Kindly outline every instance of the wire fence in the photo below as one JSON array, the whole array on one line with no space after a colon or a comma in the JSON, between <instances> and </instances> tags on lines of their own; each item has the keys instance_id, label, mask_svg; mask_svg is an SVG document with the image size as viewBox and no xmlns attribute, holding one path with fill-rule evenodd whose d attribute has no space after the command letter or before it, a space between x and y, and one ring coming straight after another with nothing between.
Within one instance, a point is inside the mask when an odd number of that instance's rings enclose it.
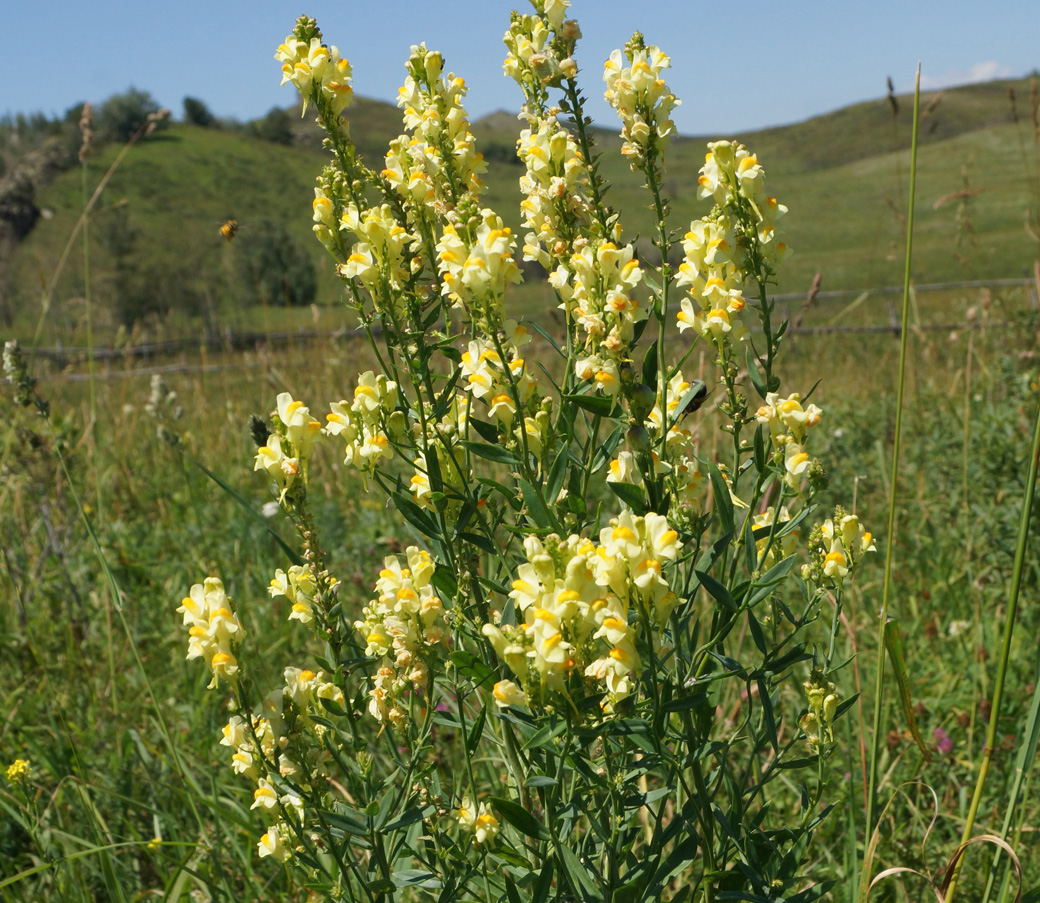
<instances>
[{"instance_id":1,"label":"wire fence","mask_svg":"<svg viewBox=\"0 0 1040 903\"><path fill-rule=\"evenodd\" d=\"M51 376L74 382L89 379L88 374L68 371L70 367L90 361L105 363L122 362L123 368L107 367L93 374L93 378L112 379L182 372L213 372L225 370L260 368L268 365L265 360L224 361L217 363L183 361L166 365L150 364L153 360L200 353L264 352L316 343L340 342L349 343L366 335L361 329L301 329L270 332L258 331L234 331L230 328L220 333L156 342L146 342L110 347L55 346L34 348L28 353L51 364ZM873 296L894 296L902 293L902 287L884 287L862 290L818 290L817 282L808 294L788 293L772 297L783 317L792 321L786 334L807 337L841 334L889 334L899 338L901 328L895 304L888 303L886 323L852 324L831 323L815 325L801 323L805 312L824 303L852 299L854 304ZM1030 279L997 280L938 283L914 286L915 293L1002 288L1024 288L1028 308L1039 310L1037 281ZM984 328L990 330L1006 329L1014 324L1010 319L981 319L913 324L913 330L924 332L950 332ZM802 303L800 312L792 313L793 303Z\"/></svg>"}]
</instances>

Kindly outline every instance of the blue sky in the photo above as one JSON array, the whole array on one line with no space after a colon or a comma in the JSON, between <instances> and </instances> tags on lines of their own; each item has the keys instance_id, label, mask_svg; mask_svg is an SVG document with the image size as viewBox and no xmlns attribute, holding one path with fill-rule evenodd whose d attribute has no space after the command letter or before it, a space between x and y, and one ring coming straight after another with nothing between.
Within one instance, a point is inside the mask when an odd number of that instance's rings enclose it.
<instances>
[{"instance_id":1,"label":"blue sky","mask_svg":"<svg viewBox=\"0 0 1040 903\"><path fill-rule=\"evenodd\" d=\"M8 75L0 92L0 114L39 111L58 114L82 99L97 102L132 85L148 92L180 117L184 95L202 98L217 115L249 119L294 101L291 87L279 88L280 72L272 54L300 12L315 16L329 43L336 44L353 65L356 92L392 101L403 78L409 45L423 40L444 53L448 68L465 77L470 89L467 105L473 119L500 108L518 109L519 90L500 73L509 10L523 4L492 0L446 0L427 2L332 0L145 0L132 4L115 0L0 0L0 32L4 37ZM682 133L721 135L740 130L794 122L858 101L884 96L886 75L902 90L910 89L918 59L922 64L926 88L1024 74L1040 67L1040 9L1035 0L1005 0L993 5L959 0L713 4L676 0L649 1L575 0L570 9L585 33L577 54L594 118L608 125L613 116L602 103L601 63L637 29L672 56L669 86L684 101L673 117Z\"/></svg>"}]
</instances>

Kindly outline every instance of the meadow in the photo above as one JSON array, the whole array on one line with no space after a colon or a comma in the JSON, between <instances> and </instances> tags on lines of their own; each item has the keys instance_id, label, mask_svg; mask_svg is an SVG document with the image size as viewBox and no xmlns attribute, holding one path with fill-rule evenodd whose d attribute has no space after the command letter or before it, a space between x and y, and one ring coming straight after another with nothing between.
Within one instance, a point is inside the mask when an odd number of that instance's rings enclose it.
<instances>
[{"instance_id":1,"label":"meadow","mask_svg":"<svg viewBox=\"0 0 1040 903\"><path fill-rule=\"evenodd\" d=\"M283 391L319 410L354 393L360 373L381 366L373 344L353 332L357 317L317 242L318 299L313 307L251 306L236 298L234 257L254 215L275 209L296 235L309 233L312 180L326 157L305 134L296 147L274 148L234 135L178 124L129 153L105 193L110 214L118 198L135 220L146 271L166 273L178 261L195 260L183 283L201 301L122 330L106 296L107 246L96 250L92 301L84 301L81 246L57 282L51 274L84 203L77 172L58 178L45 199L51 211L15 258L4 336L21 339L35 386L6 384L0 451L3 604L0 608L0 809L0 898L7 900L347 900L345 893L256 855L261 823L250 786L228 768L221 737L234 684L206 693L209 672L184 658L187 639L176 607L202 575L222 575L248 639L251 681L277 684L288 661L308 668L316 642L293 627L289 599L268 593L272 573L296 559L307 533L255 466L257 426ZM840 624L829 651L846 705L835 723L825 772L805 765L815 752L792 717L778 731L804 754L777 780L794 801L819 793L800 824L815 819L797 864L799 890L783 897L737 887L758 865L742 857L720 864L708 900L863 900L863 869L915 868L939 884L967 821L991 715L1023 502L1029 491L1029 451L1040 391L1035 237L1021 227L1023 211L1035 208L1036 147L1023 122L992 121L993 89L950 91L928 111L920 156L913 281L979 283L911 294L901 456L895 485L890 474L900 382L894 296L881 291L902 281L908 130L882 105L854 108L794 127L749 136L789 212L782 235L796 250L778 278L777 317L797 324L783 339L785 388L800 387L824 412L812 446L827 471L812 499L822 512L842 503L872 527L879 551L843 590L821 595L820 621ZM984 843L968 849L957 889L962 900L1040 900L1040 797L1033 786L1037 730L1040 557L1026 554L991 769L974 832L1006 836L1018 863ZM308 529L318 536L348 624L361 617L385 559L424 538L372 479L347 465L339 447L318 445L310 463ZM661 325L689 381L703 381L709 397L685 422L705 462L731 453L723 431L727 378L753 395L748 368L727 376L712 345ZM146 358L134 351L145 339L217 335L228 326L243 331L313 330L314 335L232 351L215 346ZM566 346L570 334L550 288L531 271L504 294L505 309ZM680 224L708 209L694 197L704 141L674 141L663 185ZM633 214L626 228L645 239L656 226L613 139L604 134L603 176L613 184L610 203ZM875 698L888 505L895 510L889 611L903 636L881 703ZM654 895L578 883L567 889L561 855L554 899L692 899L679 868L661 876ZM711 696L712 729L742 735L761 686L748 683ZM479 892L425 884L421 873L397 872L368 899L479 899ZM471 759L463 704L438 725L435 773ZM517 165L494 165L486 200L515 223ZM61 360L33 355L31 345L83 347L92 303L91 342L123 351L92 366L74 351ZM893 875L870 890L874 900L932 899L920 876ZM876 832L865 831L875 703L880 705ZM777 695L798 710L805 665L777 677ZM561 385L570 377L550 349L529 356ZM847 294L802 300L815 274ZM234 214L244 223L241 237L224 243L214 225ZM506 806L498 816L537 843L537 830ZM190 222L168 229L174 198L189 198ZM745 626L728 654L752 655L755 626ZM553 871L518 892L547 900ZM351 122L362 155L383 142ZM488 123L490 144L513 143L498 118ZM361 123L388 116L378 105L362 104ZM605 490L589 497L589 512L616 500ZM108 147L90 170L104 173L117 151ZM235 180L255 185L230 199L220 193ZM408 461L386 465L402 485ZM510 875L521 866L502 851ZM651 830L634 810L631 824Z\"/></svg>"}]
</instances>

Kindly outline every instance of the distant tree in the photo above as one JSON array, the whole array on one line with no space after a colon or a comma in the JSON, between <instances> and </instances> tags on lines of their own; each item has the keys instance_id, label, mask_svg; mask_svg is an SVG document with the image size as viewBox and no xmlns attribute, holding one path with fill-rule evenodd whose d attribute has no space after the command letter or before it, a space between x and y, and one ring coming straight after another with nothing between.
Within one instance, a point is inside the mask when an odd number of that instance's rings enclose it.
<instances>
[{"instance_id":1,"label":"distant tree","mask_svg":"<svg viewBox=\"0 0 1040 903\"><path fill-rule=\"evenodd\" d=\"M263 140L278 144L289 145L293 144L293 116L289 111L281 108L275 107L268 112L265 117L254 122L251 127L255 135Z\"/></svg>"},{"instance_id":2,"label":"distant tree","mask_svg":"<svg viewBox=\"0 0 1040 903\"><path fill-rule=\"evenodd\" d=\"M127 92L109 97L98 110L95 117L96 128L101 135L109 140L124 141L132 137L147 121L149 115L159 110L159 105L149 93L131 87Z\"/></svg>"},{"instance_id":3,"label":"distant tree","mask_svg":"<svg viewBox=\"0 0 1040 903\"><path fill-rule=\"evenodd\" d=\"M234 243L239 250L239 270L241 282L248 304L263 303L282 306L302 306L312 303L316 295L317 287L313 261L300 244L278 223L271 221L249 222Z\"/></svg>"},{"instance_id":4,"label":"distant tree","mask_svg":"<svg viewBox=\"0 0 1040 903\"><path fill-rule=\"evenodd\" d=\"M184 120L188 123L203 127L213 127L216 123L216 119L205 103L205 102L197 98L186 96L183 100Z\"/></svg>"}]
</instances>

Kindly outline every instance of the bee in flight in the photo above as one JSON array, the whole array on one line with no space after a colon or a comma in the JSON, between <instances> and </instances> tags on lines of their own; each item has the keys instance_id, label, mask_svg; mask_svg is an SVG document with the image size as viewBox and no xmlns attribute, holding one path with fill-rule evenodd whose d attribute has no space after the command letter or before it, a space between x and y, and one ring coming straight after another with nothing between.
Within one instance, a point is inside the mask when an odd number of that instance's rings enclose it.
<instances>
[{"instance_id":1,"label":"bee in flight","mask_svg":"<svg viewBox=\"0 0 1040 903\"><path fill-rule=\"evenodd\" d=\"M230 244L239 229L239 223L234 219L228 219L219 226L219 232L226 240Z\"/></svg>"}]
</instances>

